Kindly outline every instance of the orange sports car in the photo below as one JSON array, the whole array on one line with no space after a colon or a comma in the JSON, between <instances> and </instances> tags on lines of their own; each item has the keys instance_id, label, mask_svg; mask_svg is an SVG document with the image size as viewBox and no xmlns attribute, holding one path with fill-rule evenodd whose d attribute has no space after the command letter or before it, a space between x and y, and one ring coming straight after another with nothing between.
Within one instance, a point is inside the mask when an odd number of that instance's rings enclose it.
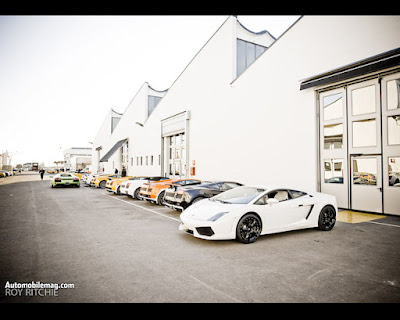
<instances>
[{"instance_id":1,"label":"orange sports car","mask_svg":"<svg viewBox=\"0 0 400 320\"><path fill-rule=\"evenodd\" d=\"M148 183L144 183L140 189L139 196L140 199L145 200L161 205L163 205L164 201L164 197L165 189L173 185L182 186L186 186L199 184L202 182L196 179L176 179L172 180L166 180L158 182Z\"/></svg>"}]
</instances>

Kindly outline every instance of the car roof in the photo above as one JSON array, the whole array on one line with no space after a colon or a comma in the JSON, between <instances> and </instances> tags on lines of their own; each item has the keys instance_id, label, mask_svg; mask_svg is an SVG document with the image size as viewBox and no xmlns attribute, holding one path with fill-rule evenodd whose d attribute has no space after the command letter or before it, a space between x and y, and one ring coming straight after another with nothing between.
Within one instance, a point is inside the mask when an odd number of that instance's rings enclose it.
<instances>
[{"instance_id":1,"label":"car roof","mask_svg":"<svg viewBox=\"0 0 400 320\"><path fill-rule=\"evenodd\" d=\"M308 193L309 191L285 185L268 184L266 185L245 185L242 187L248 187L261 188L266 190L267 191L275 190L279 189L288 190L295 190L299 191L306 192Z\"/></svg>"}]
</instances>

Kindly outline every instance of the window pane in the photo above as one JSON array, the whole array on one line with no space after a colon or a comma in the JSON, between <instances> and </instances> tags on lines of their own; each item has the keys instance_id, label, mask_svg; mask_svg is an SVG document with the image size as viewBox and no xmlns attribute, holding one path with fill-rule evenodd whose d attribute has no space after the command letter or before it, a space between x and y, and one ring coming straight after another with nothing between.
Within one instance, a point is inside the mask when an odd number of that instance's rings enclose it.
<instances>
[{"instance_id":1,"label":"window pane","mask_svg":"<svg viewBox=\"0 0 400 320\"><path fill-rule=\"evenodd\" d=\"M389 161L388 165L389 177L389 186L391 186L400 187L400 157L389 157L388 161Z\"/></svg>"},{"instance_id":2,"label":"window pane","mask_svg":"<svg viewBox=\"0 0 400 320\"><path fill-rule=\"evenodd\" d=\"M372 113L376 111L375 104L375 85L365 87L361 88L352 90L352 115L358 115L363 114Z\"/></svg>"},{"instance_id":3,"label":"window pane","mask_svg":"<svg viewBox=\"0 0 400 320\"><path fill-rule=\"evenodd\" d=\"M324 121L329 120L342 118L343 116L343 100L342 93L337 93L339 94L330 95L323 98L323 119Z\"/></svg>"},{"instance_id":4,"label":"window pane","mask_svg":"<svg viewBox=\"0 0 400 320\"><path fill-rule=\"evenodd\" d=\"M261 45L256 45L256 60L265 50L266 52L266 47L260 46Z\"/></svg>"},{"instance_id":5,"label":"window pane","mask_svg":"<svg viewBox=\"0 0 400 320\"><path fill-rule=\"evenodd\" d=\"M338 183L342 184L343 182L343 159L328 159L324 160L324 182L327 183Z\"/></svg>"},{"instance_id":6,"label":"window pane","mask_svg":"<svg viewBox=\"0 0 400 320\"><path fill-rule=\"evenodd\" d=\"M237 76L239 76L246 68L246 42L243 41L238 39L237 42Z\"/></svg>"},{"instance_id":7,"label":"window pane","mask_svg":"<svg viewBox=\"0 0 400 320\"><path fill-rule=\"evenodd\" d=\"M353 159L353 184L373 185L377 184L376 180L377 170L377 158L361 158L357 159Z\"/></svg>"},{"instance_id":8,"label":"window pane","mask_svg":"<svg viewBox=\"0 0 400 320\"><path fill-rule=\"evenodd\" d=\"M352 125L353 125L353 147L363 147L376 146L376 120L374 119L367 119L369 120L354 121Z\"/></svg>"},{"instance_id":9,"label":"window pane","mask_svg":"<svg viewBox=\"0 0 400 320\"><path fill-rule=\"evenodd\" d=\"M400 115L396 115L398 116L390 116L387 118L388 124L387 122L388 136L388 145L396 145L400 144Z\"/></svg>"},{"instance_id":10,"label":"window pane","mask_svg":"<svg viewBox=\"0 0 400 320\"><path fill-rule=\"evenodd\" d=\"M324 149L335 149L342 148L343 146L343 124L336 124L332 125L328 125L324 126Z\"/></svg>"},{"instance_id":11,"label":"window pane","mask_svg":"<svg viewBox=\"0 0 400 320\"><path fill-rule=\"evenodd\" d=\"M246 67L248 67L255 61L256 57L256 55L255 44L247 42L246 45Z\"/></svg>"},{"instance_id":12,"label":"window pane","mask_svg":"<svg viewBox=\"0 0 400 320\"><path fill-rule=\"evenodd\" d=\"M400 108L399 101L400 101L399 96L400 98L400 79L395 79L397 80L392 80L387 82L387 106L388 110L393 110L399 108Z\"/></svg>"}]
</instances>

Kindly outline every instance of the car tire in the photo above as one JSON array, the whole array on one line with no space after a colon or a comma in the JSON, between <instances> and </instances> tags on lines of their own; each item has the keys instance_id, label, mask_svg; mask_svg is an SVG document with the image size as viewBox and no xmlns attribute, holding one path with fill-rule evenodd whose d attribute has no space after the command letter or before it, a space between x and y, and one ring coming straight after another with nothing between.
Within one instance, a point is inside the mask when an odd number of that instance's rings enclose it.
<instances>
[{"instance_id":1,"label":"car tire","mask_svg":"<svg viewBox=\"0 0 400 320\"><path fill-rule=\"evenodd\" d=\"M197 198L196 198L193 200L191 204L193 204L206 198L202 197L199 197Z\"/></svg>"},{"instance_id":2,"label":"car tire","mask_svg":"<svg viewBox=\"0 0 400 320\"><path fill-rule=\"evenodd\" d=\"M329 231L334 227L336 220L336 213L335 208L331 205L327 205L322 208L322 209L319 215L318 224L318 229L324 231Z\"/></svg>"},{"instance_id":3,"label":"car tire","mask_svg":"<svg viewBox=\"0 0 400 320\"><path fill-rule=\"evenodd\" d=\"M239 221L236 228L236 239L245 244L253 243L257 240L261 233L261 222L260 218L256 215L251 213L247 213L249 214L244 215Z\"/></svg>"},{"instance_id":4,"label":"car tire","mask_svg":"<svg viewBox=\"0 0 400 320\"><path fill-rule=\"evenodd\" d=\"M103 181L102 181L99 183L99 187L103 189L105 188L106 182L104 179Z\"/></svg>"},{"instance_id":5,"label":"car tire","mask_svg":"<svg viewBox=\"0 0 400 320\"><path fill-rule=\"evenodd\" d=\"M118 185L116 192L117 195L120 195L120 188Z\"/></svg>"},{"instance_id":6,"label":"car tire","mask_svg":"<svg viewBox=\"0 0 400 320\"><path fill-rule=\"evenodd\" d=\"M165 191L163 191L159 194L157 202L158 205L162 205L163 207L164 203L164 199Z\"/></svg>"},{"instance_id":7,"label":"car tire","mask_svg":"<svg viewBox=\"0 0 400 320\"><path fill-rule=\"evenodd\" d=\"M140 188L138 188L134 191L133 196L133 198L139 200L139 196Z\"/></svg>"}]
</instances>

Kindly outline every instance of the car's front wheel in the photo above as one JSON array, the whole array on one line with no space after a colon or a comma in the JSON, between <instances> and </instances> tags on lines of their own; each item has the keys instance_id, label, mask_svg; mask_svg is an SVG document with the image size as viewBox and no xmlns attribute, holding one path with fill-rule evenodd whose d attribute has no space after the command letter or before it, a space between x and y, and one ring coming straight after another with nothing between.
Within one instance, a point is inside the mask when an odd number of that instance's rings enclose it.
<instances>
[{"instance_id":1,"label":"car's front wheel","mask_svg":"<svg viewBox=\"0 0 400 320\"><path fill-rule=\"evenodd\" d=\"M99 185L100 188L105 188L106 184L106 181L104 180L100 182Z\"/></svg>"},{"instance_id":2,"label":"car's front wheel","mask_svg":"<svg viewBox=\"0 0 400 320\"><path fill-rule=\"evenodd\" d=\"M319 216L318 223L318 228L323 231L327 231L331 230L334 226L336 221L336 212L334 207L330 205L326 205L321 211Z\"/></svg>"},{"instance_id":3,"label":"car's front wheel","mask_svg":"<svg viewBox=\"0 0 400 320\"><path fill-rule=\"evenodd\" d=\"M165 191L162 191L159 196L157 202L157 204L162 205L164 205L164 199Z\"/></svg>"},{"instance_id":4,"label":"car's front wheel","mask_svg":"<svg viewBox=\"0 0 400 320\"><path fill-rule=\"evenodd\" d=\"M133 198L139 200L139 196L140 188L138 188L134 191Z\"/></svg>"},{"instance_id":5,"label":"car's front wheel","mask_svg":"<svg viewBox=\"0 0 400 320\"><path fill-rule=\"evenodd\" d=\"M244 215L239 221L236 230L236 238L243 243L247 244L255 242L257 240L261 233L261 221L260 219L257 215L251 213Z\"/></svg>"}]
</instances>

